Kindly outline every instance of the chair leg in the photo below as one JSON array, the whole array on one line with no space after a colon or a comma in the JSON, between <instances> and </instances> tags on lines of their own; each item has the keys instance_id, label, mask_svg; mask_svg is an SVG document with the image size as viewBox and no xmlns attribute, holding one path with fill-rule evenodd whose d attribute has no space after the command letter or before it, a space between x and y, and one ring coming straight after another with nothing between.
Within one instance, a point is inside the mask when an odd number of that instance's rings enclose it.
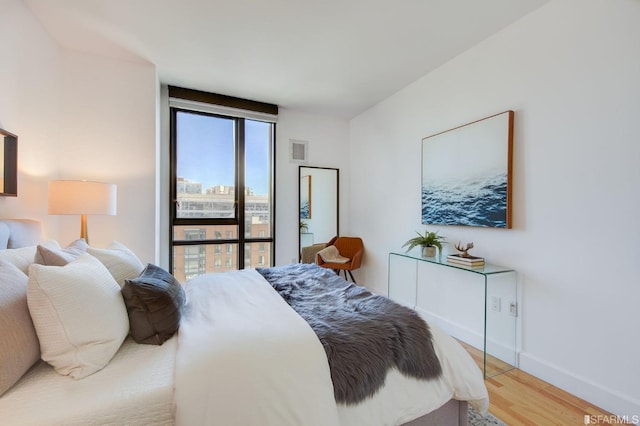
<instances>
[{"instance_id":1,"label":"chair leg","mask_svg":"<svg viewBox=\"0 0 640 426\"><path fill-rule=\"evenodd\" d=\"M344 277L345 281L349 281L347 274L348 272L349 278L350 276L352 282L356 284L358 284L357 283L351 271L349 270L344 269L342 270L344 273ZM340 269L332 269L335 274L339 276L340 276Z\"/></svg>"}]
</instances>

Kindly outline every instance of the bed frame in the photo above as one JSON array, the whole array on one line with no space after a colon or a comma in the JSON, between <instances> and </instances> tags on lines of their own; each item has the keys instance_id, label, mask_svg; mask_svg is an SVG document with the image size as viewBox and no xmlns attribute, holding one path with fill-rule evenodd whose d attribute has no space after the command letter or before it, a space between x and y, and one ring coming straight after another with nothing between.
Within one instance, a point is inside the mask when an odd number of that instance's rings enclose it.
<instances>
[{"instance_id":1,"label":"bed frame","mask_svg":"<svg viewBox=\"0 0 640 426\"><path fill-rule=\"evenodd\" d=\"M465 401L459 401L451 398L445 405L430 413L404 424L404 426L468 426L468 403Z\"/></svg>"}]
</instances>

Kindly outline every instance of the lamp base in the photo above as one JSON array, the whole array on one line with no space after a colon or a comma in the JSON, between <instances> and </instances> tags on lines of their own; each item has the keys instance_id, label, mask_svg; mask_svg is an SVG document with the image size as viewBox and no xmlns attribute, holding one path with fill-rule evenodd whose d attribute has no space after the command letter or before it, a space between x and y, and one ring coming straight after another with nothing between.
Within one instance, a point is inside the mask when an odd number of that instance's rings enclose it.
<instances>
[{"instance_id":1,"label":"lamp base","mask_svg":"<svg viewBox=\"0 0 640 426\"><path fill-rule=\"evenodd\" d=\"M80 237L84 239L87 244L89 244L89 241L87 227L87 216L83 214L82 216L81 214L81 224Z\"/></svg>"}]
</instances>

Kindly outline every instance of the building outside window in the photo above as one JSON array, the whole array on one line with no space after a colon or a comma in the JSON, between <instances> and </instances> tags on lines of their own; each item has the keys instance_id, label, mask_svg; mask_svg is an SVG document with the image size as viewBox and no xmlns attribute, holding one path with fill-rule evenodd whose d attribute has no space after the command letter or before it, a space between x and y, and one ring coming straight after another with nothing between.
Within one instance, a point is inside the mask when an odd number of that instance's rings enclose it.
<instances>
[{"instance_id":1,"label":"building outside window","mask_svg":"<svg viewBox=\"0 0 640 426\"><path fill-rule=\"evenodd\" d=\"M206 269L206 256L205 247L198 245L191 246L186 246L182 247L182 268L184 271L184 280L186 280L205 273ZM202 239L206 232L204 229L198 229L188 228L183 230L185 240L190 241Z\"/></svg>"}]
</instances>

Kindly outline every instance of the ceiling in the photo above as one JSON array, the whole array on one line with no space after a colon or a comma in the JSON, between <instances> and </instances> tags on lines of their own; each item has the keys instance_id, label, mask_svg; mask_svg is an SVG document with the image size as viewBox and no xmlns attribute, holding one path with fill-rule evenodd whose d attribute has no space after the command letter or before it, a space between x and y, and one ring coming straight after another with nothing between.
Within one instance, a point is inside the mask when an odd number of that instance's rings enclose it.
<instances>
[{"instance_id":1,"label":"ceiling","mask_svg":"<svg viewBox=\"0 0 640 426\"><path fill-rule=\"evenodd\" d=\"M163 83L277 104L284 107L350 119L547 2L547 0L320 0L24 0L52 37L64 48L100 55L154 64Z\"/></svg>"}]
</instances>

